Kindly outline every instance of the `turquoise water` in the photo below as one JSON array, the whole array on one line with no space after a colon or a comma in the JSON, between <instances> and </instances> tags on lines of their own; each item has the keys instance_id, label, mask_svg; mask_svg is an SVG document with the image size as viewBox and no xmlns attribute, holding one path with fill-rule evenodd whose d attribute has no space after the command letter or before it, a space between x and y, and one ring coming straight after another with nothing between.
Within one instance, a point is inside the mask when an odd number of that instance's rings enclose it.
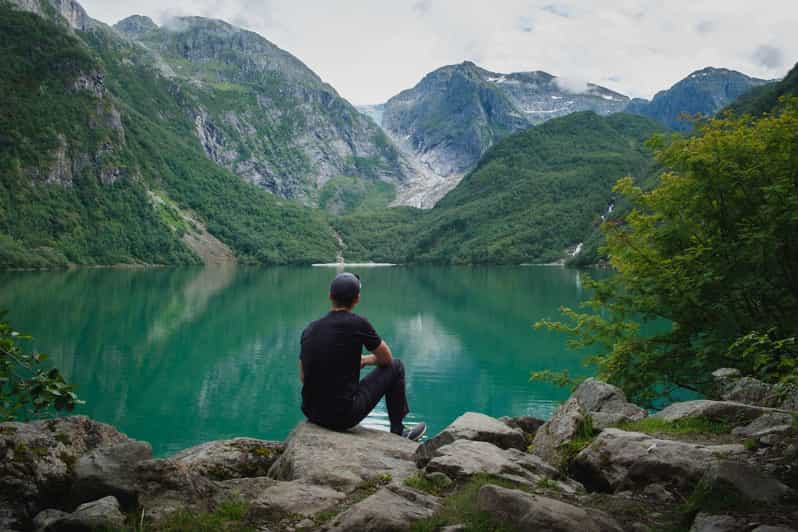
<instances>
[{"instance_id":1,"label":"turquoise water","mask_svg":"<svg viewBox=\"0 0 798 532\"><path fill-rule=\"evenodd\" d=\"M298 340L304 325L328 311L327 291L333 268L262 268L229 267L212 269L102 270L0 273L0 305L16 329L35 336L35 348L48 354L78 388L86 403L79 412L115 425L132 437L150 441L157 455L165 455L203 441L239 436L282 440L302 417L299 407L300 384L297 376ZM528 415L547 417L568 393L551 385L528 382L529 371L548 369L585 373L580 354L568 351L561 336L531 328L536 319L556 317L559 305L575 305L584 296L579 271L553 267L396 267L392 268L352 268L363 277L362 302L355 311L367 317L406 366L411 415L408 420L424 419L433 435L464 411L474 410L493 415ZM379 427L388 426L383 403L363 424Z\"/></svg>"}]
</instances>

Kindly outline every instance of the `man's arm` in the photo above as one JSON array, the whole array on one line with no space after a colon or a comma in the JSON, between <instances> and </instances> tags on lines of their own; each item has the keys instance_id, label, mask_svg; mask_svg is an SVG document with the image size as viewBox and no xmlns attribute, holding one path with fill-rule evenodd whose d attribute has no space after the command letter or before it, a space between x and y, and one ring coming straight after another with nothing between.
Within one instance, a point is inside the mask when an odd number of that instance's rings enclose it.
<instances>
[{"instance_id":1,"label":"man's arm","mask_svg":"<svg viewBox=\"0 0 798 532\"><path fill-rule=\"evenodd\" d=\"M392 353L388 345L385 341L382 341L376 348L372 350L373 354L362 357L361 363L361 367L368 365L376 365L382 367L386 367L391 365L393 360Z\"/></svg>"}]
</instances>

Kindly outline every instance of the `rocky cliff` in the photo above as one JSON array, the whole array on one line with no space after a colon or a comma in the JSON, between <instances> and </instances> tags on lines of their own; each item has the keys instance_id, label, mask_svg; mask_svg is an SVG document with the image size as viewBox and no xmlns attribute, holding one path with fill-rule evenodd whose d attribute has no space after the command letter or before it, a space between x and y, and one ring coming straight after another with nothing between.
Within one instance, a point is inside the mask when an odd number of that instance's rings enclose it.
<instances>
[{"instance_id":1,"label":"rocky cliff","mask_svg":"<svg viewBox=\"0 0 798 532\"><path fill-rule=\"evenodd\" d=\"M429 207L446 194L497 140L509 134L557 117L580 111L591 110L599 114L607 114L622 110L628 102L628 97L592 84L575 87L545 72L497 73L483 69L471 62L443 67L428 74L414 87L402 92L385 103L382 109L381 125L405 151L415 156L423 167L434 175L440 183L428 195L422 206Z\"/></svg>"},{"instance_id":2,"label":"rocky cliff","mask_svg":"<svg viewBox=\"0 0 798 532\"><path fill-rule=\"evenodd\" d=\"M0 528L7 530L119 530L133 525L152 530L182 529L371 531L426 530L546 530L569 532L597 531L688 530L695 532L793 532L798 518L798 416L795 390L780 398L776 408L725 400L699 400L673 404L654 415L628 402L619 388L588 378L547 422L528 417L495 419L479 413L465 413L438 434L420 444L383 432L359 427L338 433L302 421L283 443L244 438L205 443L160 460L152 458L149 444L131 439L110 426L80 416L28 423L0 423ZM725 370L717 372L721 394L738 394L763 386Z\"/></svg>"},{"instance_id":3,"label":"rocky cliff","mask_svg":"<svg viewBox=\"0 0 798 532\"><path fill-rule=\"evenodd\" d=\"M768 80L750 77L737 71L720 68L707 67L692 73L666 90L658 92L651 101L634 99L624 111L650 117L673 129L681 131L690 131L691 125L680 117L681 114L712 116L719 111L753 88L768 84Z\"/></svg>"},{"instance_id":4,"label":"rocky cliff","mask_svg":"<svg viewBox=\"0 0 798 532\"><path fill-rule=\"evenodd\" d=\"M329 179L339 176L354 176L364 180L385 182L398 189L412 174L412 169L378 126L363 116L298 59L257 34L233 26L222 21L196 17L175 18L162 28L146 17L135 16L119 21L115 28L144 47L158 59L165 76L192 93L195 133L209 158L225 168L281 197L296 199L308 205L317 205L320 192Z\"/></svg>"}]
</instances>

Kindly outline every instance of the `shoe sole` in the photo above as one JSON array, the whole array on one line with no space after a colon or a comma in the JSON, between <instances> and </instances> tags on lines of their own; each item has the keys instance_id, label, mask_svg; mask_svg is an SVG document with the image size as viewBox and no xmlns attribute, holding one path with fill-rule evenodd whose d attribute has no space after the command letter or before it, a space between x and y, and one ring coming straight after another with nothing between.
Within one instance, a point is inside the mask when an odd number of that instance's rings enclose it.
<instances>
[{"instance_id":1,"label":"shoe sole","mask_svg":"<svg viewBox=\"0 0 798 532\"><path fill-rule=\"evenodd\" d=\"M426 434L427 430L427 426L425 425L423 430L420 434L413 438L408 438L412 441L417 441L419 440Z\"/></svg>"}]
</instances>

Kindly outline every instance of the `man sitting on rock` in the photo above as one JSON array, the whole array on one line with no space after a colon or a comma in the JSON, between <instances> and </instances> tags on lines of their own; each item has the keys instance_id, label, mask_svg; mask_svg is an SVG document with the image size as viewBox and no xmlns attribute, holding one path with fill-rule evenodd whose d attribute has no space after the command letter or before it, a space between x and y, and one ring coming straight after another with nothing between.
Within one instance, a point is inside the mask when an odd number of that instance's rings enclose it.
<instances>
[{"instance_id":1,"label":"man sitting on rock","mask_svg":"<svg viewBox=\"0 0 798 532\"><path fill-rule=\"evenodd\" d=\"M413 440L419 440L426 430L426 424L420 423L409 429L404 427L403 420L409 411L406 396L404 366L400 360L393 358L390 348L377 334L367 319L353 313L352 309L359 302L361 283L358 276L350 273L340 273L332 280L329 296L332 304L332 310L323 317L309 324L301 334L300 378L302 382L302 411L311 422L335 430L345 430L356 425L369 414L383 396L385 396L391 432ZM360 381L360 371L366 365L378 366ZM362 355L363 346L373 354Z\"/></svg>"}]
</instances>

